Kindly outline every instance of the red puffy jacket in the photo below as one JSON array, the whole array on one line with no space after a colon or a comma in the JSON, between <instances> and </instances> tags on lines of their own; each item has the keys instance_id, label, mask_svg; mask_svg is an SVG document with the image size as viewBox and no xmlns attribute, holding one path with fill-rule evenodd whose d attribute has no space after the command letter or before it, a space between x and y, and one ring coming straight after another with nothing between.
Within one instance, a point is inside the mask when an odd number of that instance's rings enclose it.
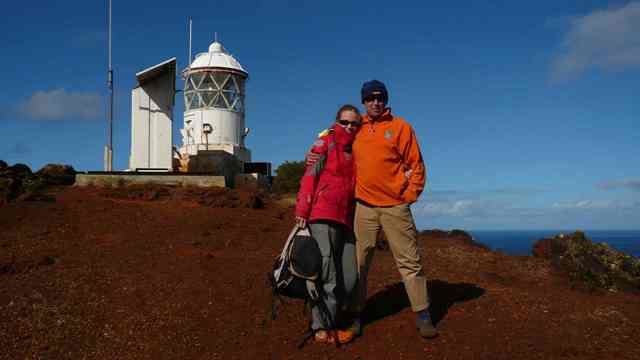
<instances>
[{"instance_id":1,"label":"red puffy jacket","mask_svg":"<svg viewBox=\"0 0 640 360\"><path fill-rule=\"evenodd\" d=\"M347 132L342 126L334 125L317 139L310 151L320 155L320 159L311 165L307 165L303 176L297 198L296 209L296 216L312 221L317 220L331 220L345 225L351 229L353 225L355 177L353 158L351 148L355 134Z\"/></svg>"}]
</instances>

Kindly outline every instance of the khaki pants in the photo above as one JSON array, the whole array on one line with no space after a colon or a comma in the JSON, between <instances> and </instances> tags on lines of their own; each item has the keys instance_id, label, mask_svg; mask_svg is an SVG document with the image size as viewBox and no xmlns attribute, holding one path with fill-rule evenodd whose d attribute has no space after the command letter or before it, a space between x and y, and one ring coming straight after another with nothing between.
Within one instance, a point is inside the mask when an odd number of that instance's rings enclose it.
<instances>
[{"instance_id":1,"label":"khaki pants","mask_svg":"<svg viewBox=\"0 0 640 360\"><path fill-rule=\"evenodd\" d=\"M417 312L427 308L429 304L426 283L426 277L424 276L416 239L417 233L411 212L409 204L405 204L389 207L374 207L358 202L356 206L354 228L356 239L356 251L359 275L358 290L354 306L356 311L362 311L366 302L367 286L367 275L373 258L378 232L382 229L386 236L397 266L405 286L413 311Z\"/></svg>"}]
</instances>

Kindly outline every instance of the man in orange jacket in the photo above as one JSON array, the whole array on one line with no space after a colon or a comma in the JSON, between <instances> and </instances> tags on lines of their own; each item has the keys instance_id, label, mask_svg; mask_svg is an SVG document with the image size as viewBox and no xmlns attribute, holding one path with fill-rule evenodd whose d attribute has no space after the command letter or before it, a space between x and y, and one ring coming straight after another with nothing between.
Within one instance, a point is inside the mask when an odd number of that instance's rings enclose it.
<instances>
[{"instance_id":1,"label":"man in orange jacket","mask_svg":"<svg viewBox=\"0 0 640 360\"><path fill-rule=\"evenodd\" d=\"M386 106L388 102L388 93L384 84L376 79L363 84L361 91L361 98L366 110L362 126L353 143L353 151L356 167L356 186L355 191L356 205L354 226L359 277L359 291L354 309L359 313L363 310L366 299L367 276L373 257L378 232L383 229L405 286L413 311L417 313L416 324L421 336L429 338L438 335L429 313L429 299L416 238L417 233L410 207L418 198L424 188L425 180L425 168L415 132L409 123L403 119L391 114L391 109ZM351 329L360 334L361 328L359 318Z\"/></svg>"}]
</instances>

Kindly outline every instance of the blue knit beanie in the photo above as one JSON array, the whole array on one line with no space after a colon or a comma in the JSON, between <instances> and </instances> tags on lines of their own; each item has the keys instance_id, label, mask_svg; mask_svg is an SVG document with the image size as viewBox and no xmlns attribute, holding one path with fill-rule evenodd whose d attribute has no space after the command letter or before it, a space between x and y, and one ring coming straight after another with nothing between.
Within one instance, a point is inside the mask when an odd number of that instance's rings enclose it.
<instances>
[{"instance_id":1,"label":"blue knit beanie","mask_svg":"<svg viewBox=\"0 0 640 360\"><path fill-rule=\"evenodd\" d=\"M364 100L369 97L376 94L380 94L383 98L386 105L388 102L388 94L387 90L385 86L381 81L375 80L371 80L363 83L361 91L361 100L364 104Z\"/></svg>"}]
</instances>

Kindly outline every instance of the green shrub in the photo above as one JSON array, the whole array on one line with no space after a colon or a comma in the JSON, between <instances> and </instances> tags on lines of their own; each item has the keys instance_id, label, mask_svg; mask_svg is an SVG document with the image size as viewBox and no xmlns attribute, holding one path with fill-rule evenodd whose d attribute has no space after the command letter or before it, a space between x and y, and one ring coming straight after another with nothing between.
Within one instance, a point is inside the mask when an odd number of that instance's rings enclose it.
<instances>
[{"instance_id":1,"label":"green shrub","mask_svg":"<svg viewBox=\"0 0 640 360\"><path fill-rule=\"evenodd\" d=\"M284 161L275 171L276 175L274 179L272 188L275 193L297 193L300 186L300 180L304 172L305 165L304 161Z\"/></svg>"}]
</instances>

